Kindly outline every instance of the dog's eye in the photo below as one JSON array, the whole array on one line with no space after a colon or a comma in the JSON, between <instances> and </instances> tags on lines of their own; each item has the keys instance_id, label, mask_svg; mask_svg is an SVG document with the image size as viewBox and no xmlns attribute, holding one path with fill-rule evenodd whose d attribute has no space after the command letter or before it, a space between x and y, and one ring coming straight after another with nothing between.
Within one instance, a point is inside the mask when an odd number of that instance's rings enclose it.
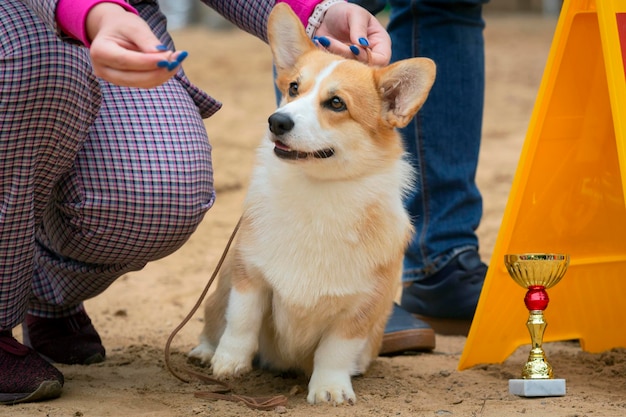
<instances>
[{"instance_id":1,"label":"dog's eye","mask_svg":"<svg viewBox=\"0 0 626 417\"><path fill-rule=\"evenodd\" d=\"M336 96L330 98L325 104L326 107L334 111L338 112L343 111L347 109L345 102L340 98Z\"/></svg>"},{"instance_id":2,"label":"dog's eye","mask_svg":"<svg viewBox=\"0 0 626 417\"><path fill-rule=\"evenodd\" d=\"M298 87L299 87L297 82L293 82L291 83L290 83L288 92L290 97L294 97L298 95Z\"/></svg>"}]
</instances>

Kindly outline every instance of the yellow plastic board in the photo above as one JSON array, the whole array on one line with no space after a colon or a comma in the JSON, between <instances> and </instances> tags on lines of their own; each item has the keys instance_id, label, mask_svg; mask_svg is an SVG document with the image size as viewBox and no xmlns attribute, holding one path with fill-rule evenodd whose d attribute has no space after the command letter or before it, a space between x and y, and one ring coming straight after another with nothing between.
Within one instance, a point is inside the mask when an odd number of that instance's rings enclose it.
<instances>
[{"instance_id":1,"label":"yellow plastic board","mask_svg":"<svg viewBox=\"0 0 626 417\"><path fill-rule=\"evenodd\" d=\"M565 0L561 13L503 219L473 323L458 368L463 369L482 363L500 363L519 347L531 343L526 324L528 314L523 299L526 291L510 278L504 266L504 255L508 253L547 252L570 254L570 267L559 284L548 290L550 302L544 314L548 323L543 342L579 339L583 350L594 353L626 345L626 87L626 0Z\"/></svg>"}]
</instances>

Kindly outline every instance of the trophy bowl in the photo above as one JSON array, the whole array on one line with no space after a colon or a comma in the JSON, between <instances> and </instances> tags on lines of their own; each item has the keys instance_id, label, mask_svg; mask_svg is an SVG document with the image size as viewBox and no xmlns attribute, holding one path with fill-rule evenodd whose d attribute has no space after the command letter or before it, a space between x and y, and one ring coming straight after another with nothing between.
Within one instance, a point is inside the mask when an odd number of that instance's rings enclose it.
<instances>
[{"instance_id":1,"label":"trophy bowl","mask_svg":"<svg viewBox=\"0 0 626 417\"><path fill-rule=\"evenodd\" d=\"M565 273L568 267L570 258L568 254L542 253L528 253L526 254L509 254L504 257L507 270L514 281L524 288L528 288L532 286L541 286L547 289L557 284L561 279Z\"/></svg>"}]
</instances>

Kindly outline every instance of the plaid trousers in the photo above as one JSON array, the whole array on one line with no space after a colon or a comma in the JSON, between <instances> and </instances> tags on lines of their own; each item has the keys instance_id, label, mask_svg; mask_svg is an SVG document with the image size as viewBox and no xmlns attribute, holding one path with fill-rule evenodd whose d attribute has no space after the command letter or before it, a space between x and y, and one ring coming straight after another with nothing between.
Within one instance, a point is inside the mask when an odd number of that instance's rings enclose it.
<instances>
[{"instance_id":1,"label":"plaid trousers","mask_svg":"<svg viewBox=\"0 0 626 417\"><path fill-rule=\"evenodd\" d=\"M36 10L42 3L32 9L19 0L1 0L0 5L0 330L10 329L21 323L26 312L43 317L61 317L80 311L83 301L102 292L117 278L130 271L141 269L148 262L171 254L188 239L214 201L211 151L203 120L218 110L221 104L191 84L182 71L162 86L150 90L118 87L96 78L93 74L87 49L62 41ZM174 48L157 4L153 1L131 1L163 43ZM258 22L257 35L264 39L265 20L246 11L248 22ZM257 13L265 17L274 2L261 2L263 9ZM233 2L223 2L233 9L237 2Z\"/></svg>"}]
</instances>

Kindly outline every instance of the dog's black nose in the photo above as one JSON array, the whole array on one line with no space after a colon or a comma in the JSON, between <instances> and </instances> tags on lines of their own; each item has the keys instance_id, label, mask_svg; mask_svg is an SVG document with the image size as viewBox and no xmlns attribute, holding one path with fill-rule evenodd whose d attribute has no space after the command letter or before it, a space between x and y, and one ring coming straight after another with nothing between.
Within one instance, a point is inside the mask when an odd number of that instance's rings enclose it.
<instances>
[{"instance_id":1,"label":"dog's black nose","mask_svg":"<svg viewBox=\"0 0 626 417\"><path fill-rule=\"evenodd\" d=\"M281 135L290 131L294 127L294 123L290 116L277 112L270 116L268 120L269 126L270 131L276 135Z\"/></svg>"}]
</instances>

